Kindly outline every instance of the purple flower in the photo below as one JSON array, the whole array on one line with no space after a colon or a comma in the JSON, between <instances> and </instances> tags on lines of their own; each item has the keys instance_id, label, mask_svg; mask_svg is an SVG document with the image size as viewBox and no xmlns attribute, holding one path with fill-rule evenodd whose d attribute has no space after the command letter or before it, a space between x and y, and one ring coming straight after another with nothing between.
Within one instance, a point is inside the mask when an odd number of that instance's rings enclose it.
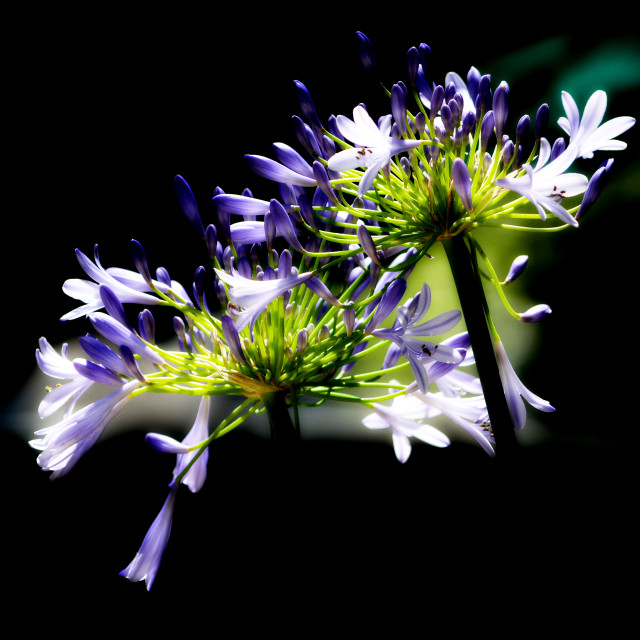
<instances>
[{"instance_id":1,"label":"purple flower","mask_svg":"<svg viewBox=\"0 0 640 640\"><path fill-rule=\"evenodd\" d=\"M146 589L150 590L158 570L164 552L168 542L171 530L178 485L173 485L171 490L161 510L149 529L138 552L132 561L120 574L131 581L146 581Z\"/></svg>"},{"instance_id":2,"label":"purple flower","mask_svg":"<svg viewBox=\"0 0 640 640\"><path fill-rule=\"evenodd\" d=\"M436 344L424 338L445 333L454 327L460 319L461 313L458 309L443 313L424 323L418 324L428 311L431 301L430 287L425 283L421 291L416 297L397 309L397 319L392 328L374 329L371 333L376 337L394 342L400 350L400 354L408 359L420 390L424 392L428 389L429 382L427 371L424 366L424 362L430 359L445 363L458 363L462 361L463 357L458 349L445 343Z\"/></svg>"},{"instance_id":3,"label":"purple flower","mask_svg":"<svg viewBox=\"0 0 640 640\"><path fill-rule=\"evenodd\" d=\"M68 296L80 300L86 304L62 316L61 320L68 320L87 315L103 307L104 303L100 294L100 285L108 285L118 299L123 303L135 303L147 305L157 305L160 299L146 292L151 290L140 273L124 269L116 268L104 269L99 262L96 247L95 264L81 251L75 250L78 260L83 269L95 282L79 279L69 279L63 285L63 290ZM158 290L166 291L168 287L159 282L153 281Z\"/></svg>"},{"instance_id":4,"label":"purple flower","mask_svg":"<svg viewBox=\"0 0 640 640\"><path fill-rule=\"evenodd\" d=\"M527 389L518 377L511 364L501 341L498 341L496 345L496 354L499 366L499 370L511 414L517 429L523 429L526 419L526 409L523 398L533 407L544 412L551 412L556 411L550 404Z\"/></svg>"},{"instance_id":5,"label":"purple flower","mask_svg":"<svg viewBox=\"0 0 640 640\"><path fill-rule=\"evenodd\" d=\"M42 437L29 442L32 447L41 451L37 459L39 466L47 471L52 471L52 479L66 474L76 463L98 440L111 420L118 414L128 401L131 393L142 384L137 379L124 384L118 389L93 403L66 416L57 424L36 431L34 435Z\"/></svg>"}]
</instances>

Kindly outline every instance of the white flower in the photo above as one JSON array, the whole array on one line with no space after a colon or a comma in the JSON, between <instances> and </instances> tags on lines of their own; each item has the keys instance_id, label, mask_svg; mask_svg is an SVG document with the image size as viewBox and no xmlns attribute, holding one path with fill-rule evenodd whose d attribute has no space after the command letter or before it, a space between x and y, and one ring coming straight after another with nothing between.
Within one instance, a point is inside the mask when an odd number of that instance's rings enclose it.
<instances>
[{"instance_id":1,"label":"white flower","mask_svg":"<svg viewBox=\"0 0 640 640\"><path fill-rule=\"evenodd\" d=\"M551 213L564 222L572 226L578 226L578 222L574 218L560 203L564 198L574 196L584 192L588 185L588 179L584 175L576 173L564 173L574 161L577 155L578 147L569 145L566 150L549 163L551 149L547 140L543 138L540 145L540 153L534 170L529 163L524 165L525 175L517 175L517 171L510 176L496 181L496 185L515 192L526 198L534 205L542 220L546 220L547 212Z\"/></svg>"},{"instance_id":2,"label":"white flower","mask_svg":"<svg viewBox=\"0 0 640 640\"><path fill-rule=\"evenodd\" d=\"M567 117L559 118L558 123L570 137L569 146L576 147L578 157L585 158L592 158L595 150L621 150L627 148L627 142L613 139L627 130L635 124L635 118L629 117L618 117L601 124L607 105L607 96L604 91L598 90L592 94L587 103L581 120L578 108L572 96L566 91L562 91L562 101Z\"/></svg>"},{"instance_id":3,"label":"white flower","mask_svg":"<svg viewBox=\"0 0 640 640\"><path fill-rule=\"evenodd\" d=\"M410 438L415 437L432 446L441 447L449 446L450 442L449 438L439 430L427 424L417 422L430 416L429 407L412 395L395 397L390 408L376 402L372 406L374 412L363 419L363 424L370 429L391 429L394 449L397 459L402 463L406 462L411 452Z\"/></svg>"},{"instance_id":4,"label":"white flower","mask_svg":"<svg viewBox=\"0 0 640 640\"><path fill-rule=\"evenodd\" d=\"M377 174L389 165L392 156L409 149L417 147L422 143L418 140L397 139L390 136L392 124L392 116L388 115L381 119L380 127L377 126L363 106L358 105L353 111L353 121L342 115L337 116L336 121L337 126L344 137L357 146L351 149L346 149L337 153L328 160L328 169L334 171L343 171L363 167L367 168L358 185L358 193L361 197L369 190Z\"/></svg>"},{"instance_id":5,"label":"white flower","mask_svg":"<svg viewBox=\"0 0 640 640\"><path fill-rule=\"evenodd\" d=\"M219 269L215 269L216 273L221 280L230 286L228 293L229 298L232 303L241 309L235 316L236 327L239 333L248 325L252 328L259 315L274 299L309 279L313 276L313 272L292 275L284 278L269 280L255 280L241 276L236 272L233 276Z\"/></svg>"}]
</instances>

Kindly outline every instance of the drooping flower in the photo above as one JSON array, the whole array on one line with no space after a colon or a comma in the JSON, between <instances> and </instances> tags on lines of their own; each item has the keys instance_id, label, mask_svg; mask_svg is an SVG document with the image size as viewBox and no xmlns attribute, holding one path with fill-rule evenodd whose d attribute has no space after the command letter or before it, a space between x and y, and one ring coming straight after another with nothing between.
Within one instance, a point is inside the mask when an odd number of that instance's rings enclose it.
<instances>
[{"instance_id":1,"label":"drooping flower","mask_svg":"<svg viewBox=\"0 0 640 640\"><path fill-rule=\"evenodd\" d=\"M66 416L58 423L34 432L40 438L30 441L30 445L41 452L37 459L39 466L47 471L52 471L52 479L66 474L77 462L98 440L111 420L119 413L126 404L132 392L142 384L136 379L125 383L119 388L93 403Z\"/></svg>"},{"instance_id":2,"label":"drooping flower","mask_svg":"<svg viewBox=\"0 0 640 640\"><path fill-rule=\"evenodd\" d=\"M410 438L415 437L428 444L438 447L447 447L450 443L449 438L435 427L418 421L430 416L428 407L413 396L407 395L394 398L390 407L377 403L371 405L374 411L362 420L363 424L370 429L391 429L394 451L399 462L404 463L408 460L411 452L411 445Z\"/></svg>"},{"instance_id":3,"label":"drooping flower","mask_svg":"<svg viewBox=\"0 0 640 640\"><path fill-rule=\"evenodd\" d=\"M562 91L562 102L567 116L559 118L558 123L570 137L569 147L575 147L577 156L583 158L591 158L596 150L621 150L627 148L627 142L614 139L635 124L635 118L626 116L617 117L601 124L607 105L607 96L604 91L598 90L593 93L587 102L581 119L577 105L573 97L566 91Z\"/></svg>"},{"instance_id":4,"label":"drooping flower","mask_svg":"<svg viewBox=\"0 0 640 640\"><path fill-rule=\"evenodd\" d=\"M502 341L498 341L495 346L500 375L504 388L508 406L517 429L523 429L526 419L526 409L523 399L527 401L530 405L539 410L545 412L554 412L555 408L548 402L530 391L521 381L517 375L508 357Z\"/></svg>"},{"instance_id":5,"label":"drooping flower","mask_svg":"<svg viewBox=\"0 0 640 640\"><path fill-rule=\"evenodd\" d=\"M178 485L173 485L163 506L147 533L139 550L131 562L120 574L131 581L145 581L147 590L150 590L154 581L170 536L175 505Z\"/></svg>"},{"instance_id":6,"label":"drooping flower","mask_svg":"<svg viewBox=\"0 0 640 640\"><path fill-rule=\"evenodd\" d=\"M337 126L344 137L354 143L357 147L340 151L329 159L328 168L333 171L344 171L361 167L367 168L358 185L358 195L362 196L370 189L376 175L388 165L392 156L420 145L421 140L398 139L390 136L392 123L392 119L390 115L382 119L379 128L363 106L357 105L353 111L353 120L341 115L337 116Z\"/></svg>"},{"instance_id":7,"label":"drooping flower","mask_svg":"<svg viewBox=\"0 0 640 640\"><path fill-rule=\"evenodd\" d=\"M42 337L39 341L39 347L36 351L36 358L39 368L47 375L60 380L68 380L64 384L60 384L50 390L41 402L38 408L38 412L41 418L47 417L69 402L66 413L71 413L76 403L83 394L94 384L94 380L88 378L74 366L73 362L67 356L68 344L63 344L59 355L46 339Z\"/></svg>"}]
</instances>

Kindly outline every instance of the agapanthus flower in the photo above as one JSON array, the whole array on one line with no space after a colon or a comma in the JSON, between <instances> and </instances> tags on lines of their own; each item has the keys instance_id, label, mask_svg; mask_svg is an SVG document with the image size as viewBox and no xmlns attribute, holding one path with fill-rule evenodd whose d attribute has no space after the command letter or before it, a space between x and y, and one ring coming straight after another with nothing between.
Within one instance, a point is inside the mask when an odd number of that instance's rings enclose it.
<instances>
[{"instance_id":1,"label":"agapanthus flower","mask_svg":"<svg viewBox=\"0 0 640 640\"><path fill-rule=\"evenodd\" d=\"M566 91L562 91L562 102L567 116L559 118L558 123L569 136L569 147L575 147L577 156L583 158L592 158L596 150L621 150L627 148L627 142L614 139L629 129L635 124L635 118L626 116L618 117L601 124L607 105L607 96L604 91L598 90L592 94L586 104L582 118L580 118L579 110L573 97Z\"/></svg>"},{"instance_id":2,"label":"agapanthus flower","mask_svg":"<svg viewBox=\"0 0 640 640\"><path fill-rule=\"evenodd\" d=\"M530 391L521 381L514 369L508 357L502 341L497 341L495 348L501 376L508 406L513 418L516 429L522 429L526 421L526 408L523 399L532 406L537 409L544 412L554 412L555 408L548 402Z\"/></svg>"},{"instance_id":3,"label":"agapanthus flower","mask_svg":"<svg viewBox=\"0 0 640 640\"><path fill-rule=\"evenodd\" d=\"M458 309L442 313L426 322L421 323L422 318L427 314L431 304L431 289L425 282L419 294L402 306L398 307L396 320L392 328L377 328L369 329L374 336L395 343L403 356L408 359L419 387L423 392L427 389L429 382L426 370L423 364L425 360L431 359L442 362L455 363L461 362L462 358L458 350L445 344L436 344L427 338L446 333L458 323L461 317L461 313ZM386 295L382 297L379 307L383 312L388 309ZM378 316L377 325L384 319Z\"/></svg>"},{"instance_id":4,"label":"agapanthus flower","mask_svg":"<svg viewBox=\"0 0 640 640\"><path fill-rule=\"evenodd\" d=\"M136 379L126 383L106 396L66 416L58 423L36 431L35 435L40 437L29 442L32 447L41 451L37 459L39 466L47 471L52 471L52 479L66 474L77 462L98 440L111 420L121 411L128 401L133 391L141 385Z\"/></svg>"},{"instance_id":5,"label":"agapanthus flower","mask_svg":"<svg viewBox=\"0 0 640 640\"><path fill-rule=\"evenodd\" d=\"M160 565L161 560L169 540L173 519L178 485L176 484L171 489L159 513L149 529L139 550L131 562L120 574L131 581L145 581L147 590L151 589Z\"/></svg>"},{"instance_id":6,"label":"agapanthus flower","mask_svg":"<svg viewBox=\"0 0 640 640\"><path fill-rule=\"evenodd\" d=\"M358 185L358 195L362 196L370 189L374 179L380 171L387 169L392 157L402 152L416 147L422 144L420 140L399 139L391 137L391 131L392 119L391 115L382 118L379 125L376 124L363 106L359 105L353 109L353 120L341 115L337 116L337 126L344 137L352 142L357 147L340 151L329 159L328 168L333 171L344 171L360 167L367 168Z\"/></svg>"},{"instance_id":7,"label":"agapanthus flower","mask_svg":"<svg viewBox=\"0 0 640 640\"><path fill-rule=\"evenodd\" d=\"M435 447L445 447L450 445L450 440L444 433L432 426L420 421L430 417L429 407L413 396L408 395L394 398L390 407L377 403L370 405L374 412L365 417L362 422L368 429L390 429L395 454L399 462L404 463L408 460L412 449L410 438L416 438Z\"/></svg>"}]
</instances>

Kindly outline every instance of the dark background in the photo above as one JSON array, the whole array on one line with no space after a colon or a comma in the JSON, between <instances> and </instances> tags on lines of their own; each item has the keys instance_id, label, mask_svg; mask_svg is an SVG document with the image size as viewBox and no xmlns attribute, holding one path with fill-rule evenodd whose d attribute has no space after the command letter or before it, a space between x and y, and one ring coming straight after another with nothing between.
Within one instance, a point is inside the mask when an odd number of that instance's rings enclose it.
<instances>
[{"instance_id":1,"label":"dark background","mask_svg":"<svg viewBox=\"0 0 640 640\"><path fill-rule=\"evenodd\" d=\"M67 277L83 277L73 251L100 245L103 264L133 268L128 245L132 237L143 243L151 265L168 267L173 277L187 284L206 257L174 199L172 181L177 172L189 180L206 223L211 219L210 199L216 185L234 194L249 186L257 197L272 198L274 186L251 174L242 160L245 153L269 155L276 140L296 146L290 116L299 114L292 80L307 84L320 117L349 112L361 101L378 114L389 112L386 99L361 67L354 33L360 29L372 39L384 82L406 79L405 52L424 41L432 45L435 78L453 69L464 76L471 65L511 85L511 125L547 100L554 122L561 113L558 83L571 82L581 110L590 92L601 87L609 92L608 118L637 112L639 52L635 32L622 28L612 37L601 32L597 19L581 30L553 19L456 17L407 6L384 17L377 11L320 8L245 9L224 17L189 7L147 10L106 7L78 13L58 9L11 17L5 26L20 36L4 57L5 139L3 285L4 370L2 392L3 543L7 610L46 606L47 611L92 611L99 602L101 620L133 609L140 623L161 614L170 603L184 613L198 599L207 609L196 609L213 633L231 619L241 628L259 621L270 629L291 623L290 611L307 611L306 627L344 611L350 619L408 615L429 627L436 601L478 607L493 621L512 615L522 622L558 611L568 620L591 620L595 602L609 596L600 613L619 614L630 601L619 584L633 562L636 433L634 353L635 327L629 307L637 293L634 228L638 197L638 127L622 135L630 148L615 153L614 174L606 194L578 230L533 240L526 286L534 299L549 303L555 312L542 327L538 354L518 373L543 397L553 399L557 413L537 416L546 437L523 448L516 465L495 466L479 449L458 442L445 451L416 446L407 465L396 463L390 444L329 440L305 442L298 454L280 456L267 441L241 431L219 442L205 488L197 495L181 494L169 546L151 594L116 575L131 560L164 499L172 464L143 445L144 429L103 440L67 477L50 483L15 423L28 409L20 398L35 366L34 352L41 334L54 343L74 339L89 327L58 322L72 306L60 288ZM604 151L585 171L608 157Z\"/></svg>"}]
</instances>

